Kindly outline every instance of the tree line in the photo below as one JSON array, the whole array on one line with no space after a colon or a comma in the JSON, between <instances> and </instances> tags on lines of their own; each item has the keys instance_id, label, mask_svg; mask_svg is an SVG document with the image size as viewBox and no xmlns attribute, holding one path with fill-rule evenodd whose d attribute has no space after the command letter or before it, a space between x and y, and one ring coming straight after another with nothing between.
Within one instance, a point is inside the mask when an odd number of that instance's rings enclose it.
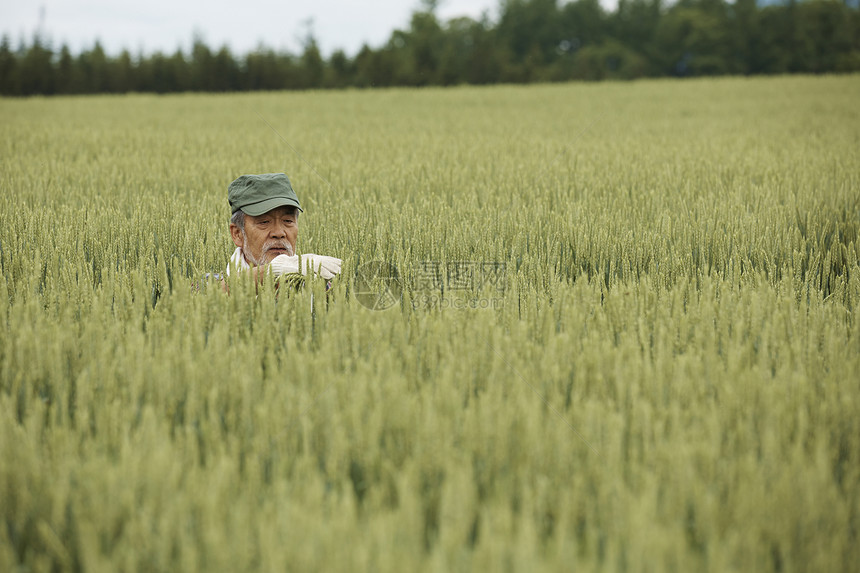
<instances>
[{"instance_id":1,"label":"tree line","mask_svg":"<svg viewBox=\"0 0 860 573\"><path fill-rule=\"evenodd\" d=\"M425 0L412 15L407 29L393 31L387 42L376 49L365 45L352 58L341 49L324 58L312 33L306 36L300 53L276 52L265 47L239 57L225 46L213 51L199 37L193 41L191 51L132 56L126 49L117 56L109 56L97 40L93 47L74 56L65 44L56 50L37 33L29 46L22 44L14 50L7 36L0 43L0 94L9 95L208 91L213 92L293 89L546 82L576 80L629 79L644 77L805 73L844 73L860 71L860 13L857 0L812 0L761 6L754 0L681 0L668 6L664 0L620 0L616 11L605 11L596 0L500 0L498 20L459 18L442 21L437 16L437 0Z\"/></svg>"}]
</instances>

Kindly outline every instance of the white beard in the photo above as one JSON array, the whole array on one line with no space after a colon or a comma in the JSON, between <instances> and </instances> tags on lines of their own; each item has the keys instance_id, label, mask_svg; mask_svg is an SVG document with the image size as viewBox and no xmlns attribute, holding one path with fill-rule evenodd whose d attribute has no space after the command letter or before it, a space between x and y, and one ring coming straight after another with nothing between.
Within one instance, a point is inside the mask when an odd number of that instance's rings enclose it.
<instances>
[{"instance_id":1,"label":"white beard","mask_svg":"<svg viewBox=\"0 0 860 573\"><path fill-rule=\"evenodd\" d=\"M243 255L247 261L249 263L259 267L265 265L266 263L255 259L248 248L248 242L246 234L243 229L243 244L242 251ZM293 256L294 252L291 244L285 240L283 243L276 246L283 246L286 250L288 256ZM267 249L265 244L261 256L265 260L265 254Z\"/></svg>"}]
</instances>

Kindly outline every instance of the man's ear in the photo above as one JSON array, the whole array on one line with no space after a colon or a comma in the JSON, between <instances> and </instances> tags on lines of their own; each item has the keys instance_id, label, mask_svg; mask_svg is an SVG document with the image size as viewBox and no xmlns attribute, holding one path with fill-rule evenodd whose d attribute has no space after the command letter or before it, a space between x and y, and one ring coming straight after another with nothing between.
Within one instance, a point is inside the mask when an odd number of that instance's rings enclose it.
<instances>
[{"instance_id":1,"label":"man's ear","mask_svg":"<svg viewBox=\"0 0 860 573\"><path fill-rule=\"evenodd\" d=\"M244 245L244 241L243 230L239 228L236 224L230 223L230 233L235 245L240 248Z\"/></svg>"}]
</instances>

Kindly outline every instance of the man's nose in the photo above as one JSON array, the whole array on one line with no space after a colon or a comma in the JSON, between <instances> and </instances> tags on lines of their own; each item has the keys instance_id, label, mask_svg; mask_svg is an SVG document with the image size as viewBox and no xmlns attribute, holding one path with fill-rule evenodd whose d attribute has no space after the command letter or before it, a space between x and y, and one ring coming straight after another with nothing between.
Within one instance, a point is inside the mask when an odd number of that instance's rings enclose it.
<instances>
[{"instance_id":1,"label":"man's nose","mask_svg":"<svg viewBox=\"0 0 860 573\"><path fill-rule=\"evenodd\" d=\"M270 236L277 238L282 238L286 236L286 225L280 222L276 221L274 225L272 226Z\"/></svg>"}]
</instances>

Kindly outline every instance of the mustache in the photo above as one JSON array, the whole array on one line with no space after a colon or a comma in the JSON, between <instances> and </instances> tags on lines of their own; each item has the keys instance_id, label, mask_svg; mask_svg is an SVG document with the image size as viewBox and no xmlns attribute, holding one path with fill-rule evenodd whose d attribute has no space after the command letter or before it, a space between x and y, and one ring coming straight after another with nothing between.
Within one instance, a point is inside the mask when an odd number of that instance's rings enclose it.
<instances>
[{"instance_id":1,"label":"mustache","mask_svg":"<svg viewBox=\"0 0 860 573\"><path fill-rule=\"evenodd\" d=\"M269 250L276 248L280 248L285 250L289 256L293 256L294 252L291 244L286 241L282 240L273 240L265 243L262 250L261 255L265 255Z\"/></svg>"}]
</instances>

